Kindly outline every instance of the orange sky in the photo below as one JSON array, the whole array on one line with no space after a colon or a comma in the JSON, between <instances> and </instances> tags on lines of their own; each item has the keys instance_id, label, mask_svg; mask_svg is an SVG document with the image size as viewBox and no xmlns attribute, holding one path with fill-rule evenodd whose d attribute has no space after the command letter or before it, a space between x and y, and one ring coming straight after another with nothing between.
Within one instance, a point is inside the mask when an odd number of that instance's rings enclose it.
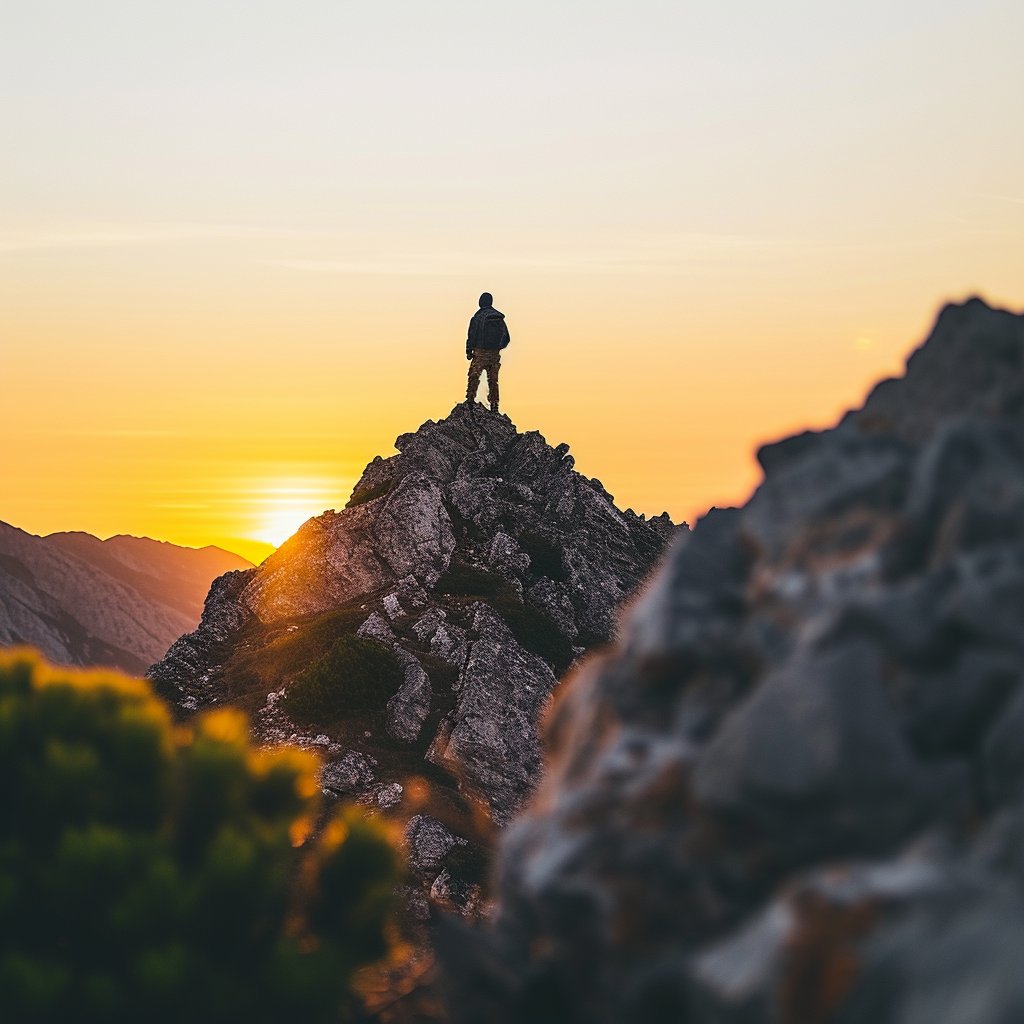
<instances>
[{"instance_id":1,"label":"orange sky","mask_svg":"<svg viewBox=\"0 0 1024 1024\"><path fill-rule=\"evenodd\" d=\"M189 545L217 543L256 558L308 515L343 505L364 464L424 420L445 415L464 390L464 327L481 289L492 290L514 336L501 374L505 408L519 426L571 444L580 471L600 478L623 507L691 519L712 504L742 501L757 481L752 447L800 427L829 425L923 338L941 302L977 293L1013 308L1024 304L1024 101L1017 48L1024 22L1019 3L864 5L838 12L803 3L706 5L596 2L572 14L532 0L493 14L450 1L394 13L387 5L289 4L145 5L109 0L89 8L66 1L22 6L0 44L5 154L0 169L0 346L5 390L0 518L38 534L64 529L144 534Z\"/></svg>"}]
</instances>

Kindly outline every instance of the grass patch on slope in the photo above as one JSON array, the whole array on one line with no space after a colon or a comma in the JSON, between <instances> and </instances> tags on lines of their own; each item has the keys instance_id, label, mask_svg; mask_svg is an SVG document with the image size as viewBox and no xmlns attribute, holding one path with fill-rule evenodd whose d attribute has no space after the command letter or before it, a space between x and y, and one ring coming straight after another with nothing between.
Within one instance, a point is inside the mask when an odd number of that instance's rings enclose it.
<instances>
[{"instance_id":1,"label":"grass patch on slope","mask_svg":"<svg viewBox=\"0 0 1024 1024\"><path fill-rule=\"evenodd\" d=\"M269 628L257 622L252 623L239 639L231 656L223 667L220 684L233 704L251 712L262 706L267 692L278 688L284 679L293 678L326 654L340 637L354 634L370 613L363 602L300 620L287 626Z\"/></svg>"},{"instance_id":2,"label":"grass patch on slope","mask_svg":"<svg viewBox=\"0 0 1024 1024\"><path fill-rule=\"evenodd\" d=\"M306 669L288 688L283 699L284 711L298 723L323 725L351 711L379 711L401 686L404 677L402 668L393 652L380 641L346 634L335 641L329 651Z\"/></svg>"}]
</instances>

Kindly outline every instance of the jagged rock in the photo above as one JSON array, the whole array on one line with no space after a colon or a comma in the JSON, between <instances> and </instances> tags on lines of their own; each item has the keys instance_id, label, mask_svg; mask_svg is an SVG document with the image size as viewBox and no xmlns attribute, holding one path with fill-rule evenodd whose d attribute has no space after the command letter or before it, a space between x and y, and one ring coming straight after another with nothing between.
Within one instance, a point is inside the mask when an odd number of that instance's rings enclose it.
<instances>
[{"instance_id":1,"label":"jagged rock","mask_svg":"<svg viewBox=\"0 0 1024 1024\"><path fill-rule=\"evenodd\" d=\"M324 763L320 769L320 783L325 792L339 796L359 794L368 789L374 782L378 765L376 759L369 755L355 750L349 750L336 759Z\"/></svg>"},{"instance_id":2,"label":"jagged rock","mask_svg":"<svg viewBox=\"0 0 1024 1024\"><path fill-rule=\"evenodd\" d=\"M526 593L527 602L538 609L557 625L564 636L572 641L578 636L570 590L563 584L559 584L546 577L542 577Z\"/></svg>"},{"instance_id":3,"label":"jagged rock","mask_svg":"<svg viewBox=\"0 0 1024 1024\"><path fill-rule=\"evenodd\" d=\"M375 590L385 580L411 576L432 586L446 568L455 544L447 511L437 482L417 474L400 479L382 500L313 518L258 568L241 595L241 601L262 623L269 624L336 608Z\"/></svg>"},{"instance_id":4,"label":"jagged rock","mask_svg":"<svg viewBox=\"0 0 1024 1024\"><path fill-rule=\"evenodd\" d=\"M394 593L395 597L399 600L403 607L409 610L421 609L428 605L430 597L414 576L409 575L398 580Z\"/></svg>"},{"instance_id":5,"label":"jagged rock","mask_svg":"<svg viewBox=\"0 0 1024 1024\"><path fill-rule=\"evenodd\" d=\"M447 613L440 607L431 607L413 623L412 630L420 642L429 641L435 636L438 629L447 622Z\"/></svg>"},{"instance_id":6,"label":"jagged rock","mask_svg":"<svg viewBox=\"0 0 1024 1024\"><path fill-rule=\"evenodd\" d=\"M530 565L530 557L520 549L515 539L500 530L494 536L488 554L488 564L511 579L517 579L526 573Z\"/></svg>"},{"instance_id":7,"label":"jagged rock","mask_svg":"<svg viewBox=\"0 0 1024 1024\"><path fill-rule=\"evenodd\" d=\"M845 842L854 843L868 835L874 846L904 835L909 821L920 815L920 801L927 788L925 772L914 761L878 682L879 660L872 648L861 641L791 665L767 677L728 717L698 758L693 775L693 793L705 807L762 820L778 808L787 820L800 803L820 817L835 807L853 827ZM844 825L837 822L820 832L834 842Z\"/></svg>"},{"instance_id":8,"label":"jagged rock","mask_svg":"<svg viewBox=\"0 0 1024 1024\"><path fill-rule=\"evenodd\" d=\"M217 701L218 695L211 682L232 640L252 617L241 596L258 569L230 571L213 581L206 599L200 623L196 630L181 637L171 645L163 660L151 667L148 674L157 692L188 712Z\"/></svg>"},{"instance_id":9,"label":"jagged rock","mask_svg":"<svg viewBox=\"0 0 1024 1024\"><path fill-rule=\"evenodd\" d=\"M387 718L386 729L391 737L404 743L413 743L417 738L430 710L432 691L429 679L419 662L412 655L397 646L394 650L404 670L404 683L397 693L388 701L386 709Z\"/></svg>"},{"instance_id":10,"label":"jagged rock","mask_svg":"<svg viewBox=\"0 0 1024 1024\"><path fill-rule=\"evenodd\" d=\"M391 646L397 643L397 636L385 620L374 611L357 630L357 636L372 638Z\"/></svg>"},{"instance_id":11,"label":"jagged rock","mask_svg":"<svg viewBox=\"0 0 1024 1024\"><path fill-rule=\"evenodd\" d=\"M899 914L952 899L973 887L969 876L959 877L912 853L887 862L854 864L842 871L817 871L798 879L737 933L732 934L688 962L674 979L680 1007L686 1007L700 1020L740 1024L746 1020L775 1019L780 1009L784 1020L815 1020L833 1011L855 967L854 952L880 913ZM848 972L835 992L799 984L801 971L827 965ZM778 977L788 975L794 978L779 1006ZM872 1013L849 1020L883 1020L883 1016Z\"/></svg>"},{"instance_id":12,"label":"jagged rock","mask_svg":"<svg viewBox=\"0 0 1024 1024\"><path fill-rule=\"evenodd\" d=\"M374 801L379 808L387 810L397 806L401 803L404 793L404 787L399 783L393 782L380 786L377 790L374 796Z\"/></svg>"},{"instance_id":13,"label":"jagged rock","mask_svg":"<svg viewBox=\"0 0 1024 1024\"><path fill-rule=\"evenodd\" d=\"M444 910L462 916L472 916L478 910L481 900L480 886L455 879L447 868L444 868L432 883L429 893L431 901Z\"/></svg>"},{"instance_id":14,"label":"jagged rock","mask_svg":"<svg viewBox=\"0 0 1024 1024\"><path fill-rule=\"evenodd\" d=\"M437 607L432 607L412 625L413 632L420 641L428 643L431 655L444 661L455 667L462 668L465 664L467 653L467 635L464 629L450 622L445 611Z\"/></svg>"},{"instance_id":15,"label":"jagged rock","mask_svg":"<svg viewBox=\"0 0 1024 1024\"><path fill-rule=\"evenodd\" d=\"M466 631L457 626L445 623L440 626L431 638L430 645L431 654L457 668L461 669L465 665L468 654L468 643ZM453 689L459 689L461 679L457 679Z\"/></svg>"},{"instance_id":16,"label":"jagged rock","mask_svg":"<svg viewBox=\"0 0 1024 1024\"><path fill-rule=\"evenodd\" d=\"M944 309L929 341L909 361L905 378L883 383L833 430L796 436L760 450L765 480L744 509L715 511L676 541L660 571L627 617L618 646L588 663L563 687L547 725L549 761L539 793L501 838L497 919L446 951L453 1021L613 1023L686 1020L722 1024L926 1024L1005 1024L1024 1014L1017 950L1024 939L1024 759L1020 752L1024 702L1024 319L974 301Z\"/></svg>"},{"instance_id":17,"label":"jagged rock","mask_svg":"<svg viewBox=\"0 0 1024 1024\"><path fill-rule=\"evenodd\" d=\"M466 844L467 840L452 833L438 820L426 814L417 814L408 821L404 834L410 869L418 873L436 875L453 849Z\"/></svg>"},{"instance_id":18,"label":"jagged rock","mask_svg":"<svg viewBox=\"0 0 1024 1024\"><path fill-rule=\"evenodd\" d=\"M453 769L467 792L486 804L496 824L505 824L520 802L522 793L530 789L539 772L540 756L536 725L539 712L557 682L550 668L542 659L524 650L501 620L484 605L478 605L472 624L478 639L472 642L446 740L433 753L439 762Z\"/></svg>"}]
</instances>

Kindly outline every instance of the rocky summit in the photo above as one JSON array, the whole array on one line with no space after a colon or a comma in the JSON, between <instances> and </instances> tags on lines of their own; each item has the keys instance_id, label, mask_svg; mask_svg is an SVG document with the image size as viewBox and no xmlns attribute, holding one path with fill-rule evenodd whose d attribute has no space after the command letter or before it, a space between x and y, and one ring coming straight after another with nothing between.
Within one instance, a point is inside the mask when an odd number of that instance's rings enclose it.
<instances>
[{"instance_id":1,"label":"rocky summit","mask_svg":"<svg viewBox=\"0 0 1024 1024\"><path fill-rule=\"evenodd\" d=\"M465 836L506 824L540 779L538 720L561 674L585 652L611 639L617 610L647 575L676 529L665 515L650 520L618 508L599 481L578 474L566 444L552 448L538 432L520 433L507 417L458 405L447 418L397 438L397 455L369 463L346 508L313 518L258 568L222 575L211 588L199 629L177 641L150 674L158 689L186 713L226 702L249 710L260 740L318 746L326 757L321 780L326 791L371 803L408 818L407 841L415 874L440 899L471 904L476 897L452 859L472 860Z\"/></svg>"},{"instance_id":2,"label":"rocky summit","mask_svg":"<svg viewBox=\"0 0 1024 1024\"><path fill-rule=\"evenodd\" d=\"M1024 679L1024 318L973 301L944 308L928 341L910 358L904 377L882 383L832 430L795 436L759 452L765 481L743 509L714 511L677 542L651 586L632 610L615 649L586 663L565 683L548 721L549 766L538 795L500 840L497 921L465 937L449 935L451 1008L455 1021L710 1022L717 1024L997 1024L1024 1019Z\"/></svg>"}]
</instances>

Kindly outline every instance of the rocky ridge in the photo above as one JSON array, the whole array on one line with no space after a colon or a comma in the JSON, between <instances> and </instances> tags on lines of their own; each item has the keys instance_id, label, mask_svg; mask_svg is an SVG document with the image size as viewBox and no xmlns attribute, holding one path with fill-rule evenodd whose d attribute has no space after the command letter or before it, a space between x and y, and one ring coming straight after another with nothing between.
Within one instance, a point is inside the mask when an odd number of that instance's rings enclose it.
<instances>
[{"instance_id":1,"label":"rocky ridge","mask_svg":"<svg viewBox=\"0 0 1024 1024\"><path fill-rule=\"evenodd\" d=\"M944 308L928 341L910 358L904 378L883 382L832 430L796 436L760 450L765 480L745 508L714 511L677 541L651 587L632 609L615 649L586 663L563 687L547 726L549 765L538 795L499 842L498 912L494 926L448 937L450 1005L454 1021L669 1022L808 1024L999 1024L1024 1017L1024 988L1018 957L1024 930L1024 331L1024 318L974 301Z\"/></svg>"},{"instance_id":2,"label":"rocky ridge","mask_svg":"<svg viewBox=\"0 0 1024 1024\"><path fill-rule=\"evenodd\" d=\"M56 664L85 666L107 665L140 675L180 634L195 627L212 580L226 571L251 565L246 559L215 547L193 549L141 537L117 536L104 540L83 532L54 533L42 538L0 521L0 644L35 646Z\"/></svg>"},{"instance_id":3,"label":"rocky ridge","mask_svg":"<svg viewBox=\"0 0 1024 1024\"><path fill-rule=\"evenodd\" d=\"M651 520L617 508L601 483L577 473L567 445L550 446L538 432L520 433L507 417L458 405L447 418L397 438L398 454L369 463L344 510L330 510L311 520L257 569L225 574L212 585L199 629L179 639L150 673L158 689L185 713L227 702L249 710L259 739L319 747L325 758L321 781L327 793L365 801L406 820L412 870L435 903L473 909L479 902L483 869L476 849L494 827L506 824L536 786L541 767L537 722L561 674L584 652L612 638L616 609L639 586L676 530L666 515ZM289 691L304 674L360 641L389 651L393 676L361 681L350 705L300 725L289 714ZM418 857L419 849L443 849L443 856ZM330 687L355 685L341 673Z\"/></svg>"}]
</instances>

